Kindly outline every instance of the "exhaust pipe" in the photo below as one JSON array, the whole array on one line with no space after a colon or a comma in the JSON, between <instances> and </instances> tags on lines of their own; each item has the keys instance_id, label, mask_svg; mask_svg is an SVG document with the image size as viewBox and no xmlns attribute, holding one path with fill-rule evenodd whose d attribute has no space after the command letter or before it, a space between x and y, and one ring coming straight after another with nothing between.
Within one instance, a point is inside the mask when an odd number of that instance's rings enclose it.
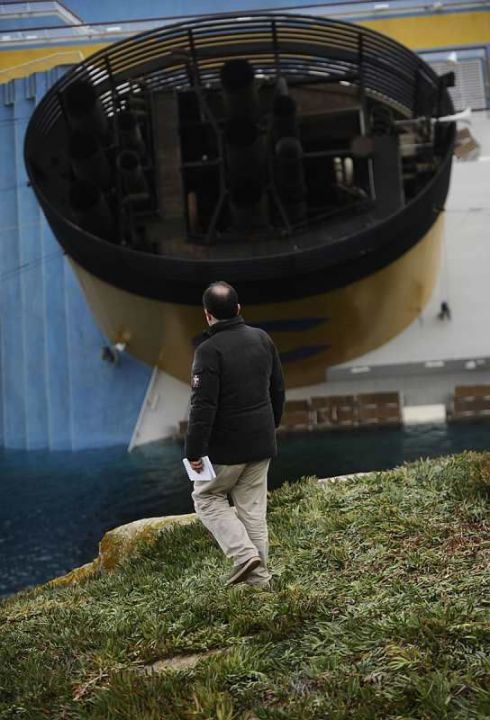
<instances>
[{"instance_id":1,"label":"exhaust pipe","mask_svg":"<svg viewBox=\"0 0 490 720\"><path fill-rule=\"evenodd\" d=\"M69 141L69 155L73 171L77 179L93 183L99 187L105 190L112 186L112 176L110 164L103 149L100 145L95 135L77 131L71 134Z\"/></svg>"},{"instance_id":2,"label":"exhaust pipe","mask_svg":"<svg viewBox=\"0 0 490 720\"><path fill-rule=\"evenodd\" d=\"M279 195L283 203L289 219L292 223L300 222L305 219L307 210L306 199L307 193L303 161L303 149L298 139L293 137L284 137L276 144L276 161L275 165L276 175L276 184Z\"/></svg>"},{"instance_id":3,"label":"exhaust pipe","mask_svg":"<svg viewBox=\"0 0 490 720\"><path fill-rule=\"evenodd\" d=\"M75 217L77 222L81 228L94 235L105 240L115 241L115 229L113 217L105 198L98 187L92 183L81 180L75 182L70 186L69 200Z\"/></svg>"},{"instance_id":4,"label":"exhaust pipe","mask_svg":"<svg viewBox=\"0 0 490 720\"><path fill-rule=\"evenodd\" d=\"M259 102L255 80L255 72L253 67L246 59L234 59L225 63L222 67L220 73L221 81L224 93L225 106L229 117L238 116L252 120L256 120L260 113L260 109Z\"/></svg>"},{"instance_id":5,"label":"exhaust pipe","mask_svg":"<svg viewBox=\"0 0 490 720\"><path fill-rule=\"evenodd\" d=\"M89 133L94 133L101 137L105 138L108 134L109 124L102 104L93 86L89 81L83 80L77 80L67 88L63 95L64 107L69 119L70 125L74 130L80 130Z\"/></svg>"},{"instance_id":6,"label":"exhaust pipe","mask_svg":"<svg viewBox=\"0 0 490 720\"><path fill-rule=\"evenodd\" d=\"M245 227L249 229L267 225L268 219L265 185L266 151L264 139L254 122L246 118L235 117L228 121L225 132L232 216L234 225L239 229Z\"/></svg>"},{"instance_id":7,"label":"exhaust pipe","mask_svg":"<svg viewBox=\"0 0 490 720\"><path fill-rule=\"evenodd\" d=\"M116 118L119 124L119 131L121 147L123 148L134 149L142 155L146 155L146 148L136 114L126 110L117 114Z\"/></svg>"},{"instance_id":8,"label":"exhaust pipe","mask_svg":"<svg viewBox=\"0 0 490 720\"><path fill-rule=\"evenodd\" d=\"M117 156L117 166L121 173L124 193L131 201L146 201L149 197L149 190L148 183L141 164L139 155L135 152L131 150L124 150Z\"/></svg>"},{"instance_id":9,"label":"exhaust pipe","mask_svg":"<svg viewBox=\"0 0 490 720\"><path fill-rule=\"evenodd\" d=\"M298 136L298 132L296 108L296 102L288 95L280 94L275 97L273 105L274 131L276 139L284 137L290 137L294 138Z\"/></svg>"}]
</instances>

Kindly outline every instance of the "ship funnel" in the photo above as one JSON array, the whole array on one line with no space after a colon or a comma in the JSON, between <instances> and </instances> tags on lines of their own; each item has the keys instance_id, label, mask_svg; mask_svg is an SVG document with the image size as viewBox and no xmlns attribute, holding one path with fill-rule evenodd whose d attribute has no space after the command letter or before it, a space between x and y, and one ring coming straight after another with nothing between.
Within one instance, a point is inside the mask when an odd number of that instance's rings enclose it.
<instances>
[{"instance_id":1,"label":"ship funnel","mask_svg":"<svg viewBox=\"0 0 490 720\"><path fill-rule=\"evenodd\" d=\"M260 110L256 84L255 81L255 72L253 67L246 59L234 59L227 62L222 66L220 74L224 94L225 104L227 112L230 117L237 116L254 120L259 116Z\"/></svg>"},{"instance_id":2,"label":"ship funnel","mask_svg":"<svg viewBox=\"0 0 490 720\"><path fill-rule=\"evenodd\" d=\"M102 137L106 137L108 130L108 121L102 104L93 85L89 81L83 80L78 80L71 84L67 89L63 95L63 104L72 129L87 132L92 132Z\"/></svg>"},{"instance_id":3,"label":"ship funnel","mask_svg":"<svg viewBox=\"0 0 490 720\"><path fill-rule=\"evenodd\" d=\"M113 217L105 199L99 188L92 183L81 180L75 182L70 186L69 200L77 222L83 229L96 236L108 240L113 240L115 235Z\"/></svg>"},{"instance_id":4,"label":"ship funnel","mask_svg":"<svg viewBox=\"0 0 490 720\"><path fill-rule=\"evenodd\" d=\"M111 170L109 162L103 149L100 145L97 138L94 134L88 134L80 131L77 131L71 134L69 141L69 154L73 170L75 175L78 179L93 183L103 189L107 189L112 185Z\"/></svg>"}]
</instances>

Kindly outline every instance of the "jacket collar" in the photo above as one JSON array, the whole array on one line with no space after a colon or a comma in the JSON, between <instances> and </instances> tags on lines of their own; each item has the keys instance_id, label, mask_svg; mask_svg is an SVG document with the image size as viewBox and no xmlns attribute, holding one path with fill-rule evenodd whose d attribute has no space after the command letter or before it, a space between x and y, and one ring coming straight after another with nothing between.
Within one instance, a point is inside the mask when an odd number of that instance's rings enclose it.
<instances>
[{"instance_id":1,"label":"jacket collar","mask_svg":"<svg viewBox=\"0 0 490 720\"><path fill-rule=\"evenodd\" d=\"M205 331L204 335L208 337L212 336L217 333L225 330L232 329L239 326L244 324L244 320L241 315L237 315L237 316L230 319L220 321L212 325Z\"/></svg>"}]
</instances>

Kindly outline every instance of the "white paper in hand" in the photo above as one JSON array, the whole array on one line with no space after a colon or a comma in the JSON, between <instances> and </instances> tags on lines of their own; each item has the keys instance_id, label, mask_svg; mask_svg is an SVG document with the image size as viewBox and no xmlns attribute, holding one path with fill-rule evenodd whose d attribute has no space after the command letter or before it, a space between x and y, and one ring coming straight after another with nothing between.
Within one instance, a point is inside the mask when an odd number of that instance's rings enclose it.
<instances>
[{"instance_id":1,"label":"white paper in hand","mask_svg":"<svg viewBox=\"0 0 490 720\"><path fill-rule=\"evenodd\" d=\"M199 473L194 470L191 465L189 460L186 458L183 459L183 463L186 470L188 476L191 481L209 481L213 480L216 476L214 469L208 456L202 457L203 465L203 470Z\"/></svg>"}]
</instances>

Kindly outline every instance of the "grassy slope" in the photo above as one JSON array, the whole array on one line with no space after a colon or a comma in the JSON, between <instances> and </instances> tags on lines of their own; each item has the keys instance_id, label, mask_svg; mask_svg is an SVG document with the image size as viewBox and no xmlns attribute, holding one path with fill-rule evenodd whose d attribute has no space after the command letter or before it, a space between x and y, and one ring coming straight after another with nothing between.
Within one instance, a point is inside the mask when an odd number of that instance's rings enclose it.
<instances>
[{"instance_id":1,"label":"grassy slope","mask_svg":"<svg viewBox=\"0 0 490 720\"><path fill-rule=\"evenodd\" d=\"M490 492L490 455L467 454L444 460L426 461L359 480L321 486L310 479L274 492L270 504L271 549L273 569L278 578L275 593L259 592L242 585L226 591L219 580L228 566L200 524L168 531L153 547L145 547L118 572L68 588L42 588L11 598L0 606L0 718L73 718L165 720L255 718L350 718L366 720L370 718L490 718L489 620L490 616L488 503ZM202 659L194 668L144 675L137 668L163 658L213 649L222 651Z\"/></svg>"}]
</instances>

